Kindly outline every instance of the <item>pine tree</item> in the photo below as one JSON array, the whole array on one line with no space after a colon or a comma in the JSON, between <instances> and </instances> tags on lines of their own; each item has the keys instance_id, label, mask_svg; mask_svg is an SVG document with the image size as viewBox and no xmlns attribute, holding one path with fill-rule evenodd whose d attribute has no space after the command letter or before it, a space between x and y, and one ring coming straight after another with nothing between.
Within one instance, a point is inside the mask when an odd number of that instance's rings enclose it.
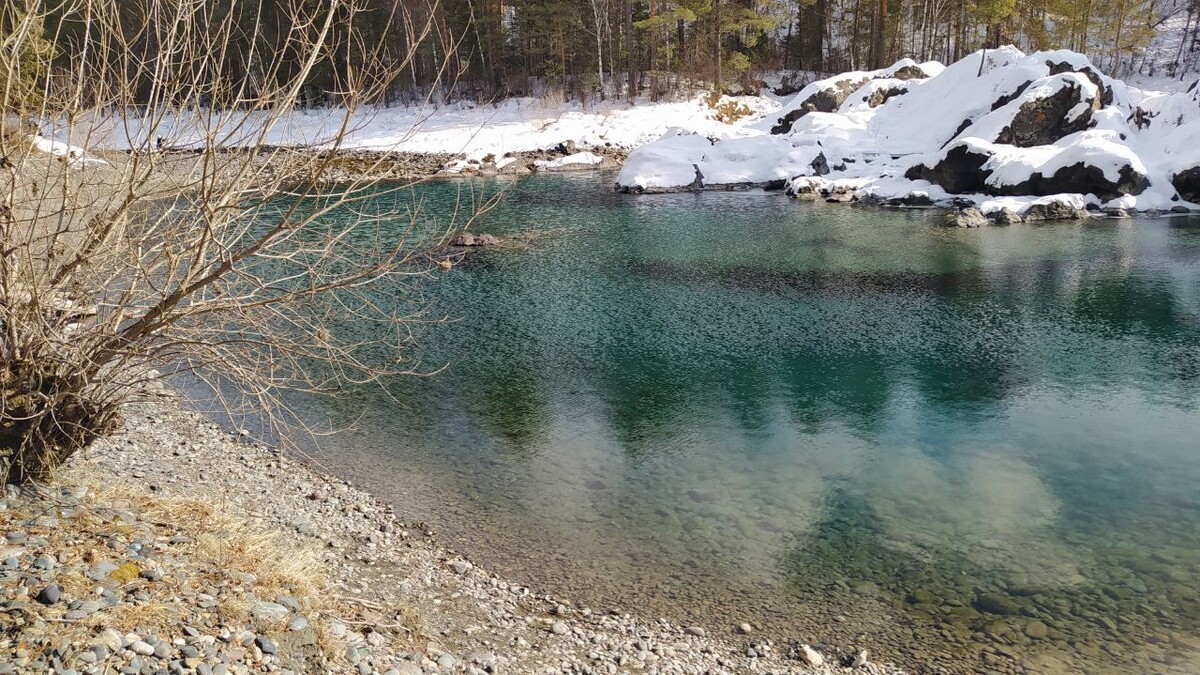
<instances>
[{"instance_id":1,"label":"pine tree","mask_svg":"<svg viewBox=\"0 0 1200 675\"><path fill-rule=\"evenodd\" d=\"M4 34L0 49L0 111L21 113L41 105L43 94L43 81L55 52L53 43L46 38L43 22L39 15L10 6L0 11L0 28Z\"/></svg>"}]
</instances>

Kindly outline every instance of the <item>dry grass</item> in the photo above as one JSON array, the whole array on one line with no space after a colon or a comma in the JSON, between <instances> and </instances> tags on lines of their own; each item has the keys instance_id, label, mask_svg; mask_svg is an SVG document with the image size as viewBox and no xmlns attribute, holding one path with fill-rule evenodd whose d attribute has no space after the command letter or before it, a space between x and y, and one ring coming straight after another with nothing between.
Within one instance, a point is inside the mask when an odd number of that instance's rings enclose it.
<instances>
[{"instance_id":1,"label":"dry grass","mask_svg":"<svg viewBox=\"0 0 1200 675\"><path fill-rule=\"evenodd\" d=\"M423 648L428 639L422 617L409 609L338 595L320 558L319 549L262 524L252 524L225 504L150 494L142 487L81 461L59 478L90 489L86 506L94 510L77 516L75 524L91 545L66 547L68 556L96 559L96 541L115 534L127 539L149 525L159 543L178 535L187 535L191 542L169 545L170 554L186 561L186 581L170 573L154 584L135 577L129 584L141 584L153 594L149 602L125 603L90 616L83 622L63 626L66 631L92 634L107 627L123 632L142 627L171 636L197 611L192 603L176 600L181 594L201 592L204 588L225 582L268 602L280 594L295 598L311 621L320 650L329 658L342 659L346 642L329 631L333 619L355 630L381 632L411 647ZM255 624L264 630L283 630L285 625L251 617L252 602L226 593L214 610L225 625ZM98 517L94 509L115 504L134 512L139 520L138 527ZM70 596L89 596L96 583L78 573L62 584Z\"/></svg>"},{"instance_id":2,"label":"dry grass","mask_svg":"<svg viewBox=\"0 0 1200 675\"><path fill-rule=\"evenodd\" d=\"M125 589L140 584L151 597L147 602L125 602L78 623L64 624L64 636L110 628L123 632L142 627L173 635L197 608L178 599L181 594L202 592L205 587L225 582L266 601L283 594L296 598L309 615L334 610L321 593L328 581L316 549L288 539L280 532L251 524L245 519L195 499L156 496L80 462L70 473L71 483L85 486L90 490L79 515L71 521L70 535L51 538L52 548L70 562L86 564L112 554L104 550L102 542L111 536L126 539L148 528L158 543L166 542L181 534L191 541L168 545L170 556L183 562L185 575L168 574L156 582L146 582L137 576L143 570L133 563L124 563L111 577ZM264 628L281 628L251 617L251 601L225 595L214 610L225 624L260 624ZM57 578L69 597L89 597L97 583L78 573L63 573ZM114 506L132 511L138 518L138 528L124 521L101 518L97 510ZM7 519L1 515L0 522L7 526Z\"/></svg>"}]
</instances>

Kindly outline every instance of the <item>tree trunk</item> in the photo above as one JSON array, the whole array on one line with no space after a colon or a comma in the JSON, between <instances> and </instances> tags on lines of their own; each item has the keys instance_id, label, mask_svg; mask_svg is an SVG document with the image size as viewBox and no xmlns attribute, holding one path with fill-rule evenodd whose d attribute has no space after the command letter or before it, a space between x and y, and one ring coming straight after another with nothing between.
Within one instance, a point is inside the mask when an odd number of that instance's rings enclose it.
<instances>
[{"instance_id":1,"label":"tree trunk","mask_svg":"<svg viewBox=\"0 0 1200 675\"><path fill-rule=\"evenodd\" d=\"M626 54L628 76L627 89L627 96L631 100L636 96L635 57L635 42L633 30L633 0L626 0L625 4Z\"/></svg>"}]
</instances>

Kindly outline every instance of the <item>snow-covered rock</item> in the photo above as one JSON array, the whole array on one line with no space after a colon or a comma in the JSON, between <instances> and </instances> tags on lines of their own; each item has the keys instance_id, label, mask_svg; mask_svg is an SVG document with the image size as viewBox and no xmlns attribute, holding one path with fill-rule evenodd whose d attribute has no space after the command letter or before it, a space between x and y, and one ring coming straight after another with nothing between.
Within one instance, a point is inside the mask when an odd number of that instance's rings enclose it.
<instances>
[{"instance_id":1,"label":"snow-covered rock","mask_svg":"<svg viewBox=\"0 0 1200 675\"><path fill-rule=\"evenodd\" d=\"M635 150L627 159L617 179L618 188L626 192L643 193L720 188L765 186L782 188L786 180L801 175L813 175L827 169L818 146L794 146L785 138L767 135L721 140L711 140L702 136L680 133Z\"/></svg>"},{"instance_id":2,"label":"snow-covered rock","mask_svg":"<svg viewBox=\"0 0 1200 675\"><path fill-rule=\"evenodd\" d=\"M957 138L974 137L1024 148L1051 144L1070 134L1090 128L1093 114L1100 108L1100 89L1084 75L1077 73L1063 73L1042 78L1027 85L1009 102L987 114L959 134Z\"/></svg>"},{"instance_id":3,"label":"snow-covered rock","mask_svg":"<svg viewBox=\"0 0 1200 675\"><path fill-rule=\"evenodd\" d=\"M671 139L641 147L630 159L637 166L621 175L618 187L646 186L652 176L654 189L698 188L737 182L713 179L716 174L758 184L787 176L789 193L803 199L864 199L894 205L975 205L993 222L1016 222L1020 213L1030 219L1080 215L1086 209L1168 209L1200 200L1200 89L1189 93L1144 92L1101 74L1083 55L1063 50L1026 54L1011 46L977 52L947 67L903 61L887 69L847 73L815 82L801 91L775 115L745 128L752 136L709 143Z\"/></svg>"},{"instance_id":4,"label":"snow-covered rock","mask_svg":"<svg viewBox=\"0 0 1200 675\"><path fill-rule=\"evenodd\" d=\"M1043 196L1067 193L1092 194L1107 200L1124 195L1137 195L1147 188L1146 169L1140 159L1131 149L1099 132L1080 132L1052 144L1025 148L990 142L970 137L953 143L940 153L932 166L917 164L906 173L907 179L932 181L954 194L970 193L1002 196Z\"/></svg>"},{"instance_id":5,"label":"snow-covered rock","mask_svg":"<svg viewBox=\"0 0 1200 675\"><path fill-rule=\"evenodd\" d=\"M836 112L851 94L857 90L874 76L874 72L856 71L843 74L815 82L802 89L789 104L785 106L770 127L771 134L785 134L792 130L794 122L807 114L815 112L830 113Z\"/></svg>"}]
</instances>

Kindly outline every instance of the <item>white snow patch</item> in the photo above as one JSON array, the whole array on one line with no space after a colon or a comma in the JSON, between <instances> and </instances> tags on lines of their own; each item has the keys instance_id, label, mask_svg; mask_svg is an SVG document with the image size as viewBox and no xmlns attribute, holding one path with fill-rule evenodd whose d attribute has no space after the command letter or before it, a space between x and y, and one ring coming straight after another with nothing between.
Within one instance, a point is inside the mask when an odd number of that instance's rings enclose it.
<instances>
[{"instance_id":1,"label":"white snow patch","mask_svg":"<svg viewBox=\"0 0 1200 675\"><path fill-rule=\"evenodd\" d=\"M539 160L534 163L538 169L549 171L558 170L568 167L577 166L588 166L600 164L605 160L603 156L587 151L569 155L552 160Z\"/></svg>"},{"instance_id":2,"label":"white snow patch","mask_svg":"<svg viewBox=\"0 0 1200 675\"><path fill-rule=\"evenodd\" d=\"M108 165L105 160L88 155L84 148L59 141L45 138L34 134L30 139L34 147L40 151L58 157L65 157L70 163L97 164Z\"/></svg>"}]
</instances>

